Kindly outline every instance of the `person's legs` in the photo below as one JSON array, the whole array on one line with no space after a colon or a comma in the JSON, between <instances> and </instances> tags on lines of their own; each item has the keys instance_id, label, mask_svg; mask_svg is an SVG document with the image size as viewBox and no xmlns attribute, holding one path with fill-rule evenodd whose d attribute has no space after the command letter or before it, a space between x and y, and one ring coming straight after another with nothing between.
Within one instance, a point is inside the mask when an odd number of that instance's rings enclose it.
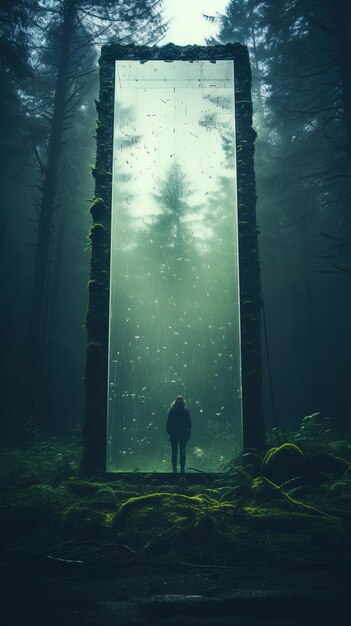
<instances>
[{"instance_id":1,"label":"person's legs","mask_svg":"<svg viewBox=\"0 0 351 626\"><path fill-rule=\"evenodd\" d=\"M179 442L180 456L180 470L183 474L185 471L185 467L186 457L185 453L186 447L186 441L181 441Z\"/></svg>"},{"instance_id":2,"label":"person's legs","mask_svg":"<svg viewBox=\"0 0 351 626\"><path fill-rule=\"evenodd\" d=\"M172 464L173 472L176 473L177 471L177 461L178 445L178 441L175 439L171 439L171 450Z\"/></svg>"}]
</instances>

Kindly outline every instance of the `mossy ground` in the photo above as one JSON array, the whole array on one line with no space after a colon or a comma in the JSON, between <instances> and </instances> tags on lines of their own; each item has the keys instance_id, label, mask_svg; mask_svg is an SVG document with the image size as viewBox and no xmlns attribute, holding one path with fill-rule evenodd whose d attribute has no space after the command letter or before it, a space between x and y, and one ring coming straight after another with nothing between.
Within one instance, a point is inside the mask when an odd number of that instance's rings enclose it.
<instances>
[{"instance_id":1,"label":"mossy ground","mask_svg":"<svg viewBox=\"0 0 351 626\"><path fill-rule=\"evenodd\" d=\"M187 482L186 476L171 484L162 483L153 476L131 475L129 479L117 475L115 480L102 476L86 478L79 473L80 448L77 444L52 440L36 444L29 449L3 449L1 456L1 489L4 497L0 506L0 524L5 562L23 561L35 564L49 558L120 567L138 563L161 564L228 565L238 564L249 558L275 563L337 563L346 565L350 557L351 539L351 473L349 463L349 443L342 441L343 461L330 461L338 457L338 448L329 446L311 452L306 449L303 455L321 459L311 478L310 469L301 477L301 463L298 468L298 475L278 486L262 475L267 470L267 462L260 465L251 462L256 453L244 455L229 467L226 473L202 484Z\"/></svg>"}]
</instances>

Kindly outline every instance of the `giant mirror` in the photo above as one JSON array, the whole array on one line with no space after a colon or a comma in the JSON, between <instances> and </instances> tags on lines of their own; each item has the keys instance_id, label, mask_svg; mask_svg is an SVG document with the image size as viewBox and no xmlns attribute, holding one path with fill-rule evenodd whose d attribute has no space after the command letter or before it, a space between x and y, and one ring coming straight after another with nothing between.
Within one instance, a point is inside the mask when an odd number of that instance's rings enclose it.
<instances>
[{"instance_id":1,"label":"giant mirror","mask_svg":"<svg viewBox=\"0 0 351 626\"><path fill-rule=\"evenodd\" d=\"M107 472L171 472L170 449L166 431L167 414L171 401L179 394L184 397L192 417L192 434L187 446L186 472L218 472L245 446L262 440L259 335L260 314L253 163L254 132L251 127L250 73L246 48L240 45L178 48L172 45L162 48L104 47L101 59L101 75L95 199L92 208L92 270L87 320L88 342L86 385L85 459L94 466L106 450Z\"/></svg>"}]
</instances>

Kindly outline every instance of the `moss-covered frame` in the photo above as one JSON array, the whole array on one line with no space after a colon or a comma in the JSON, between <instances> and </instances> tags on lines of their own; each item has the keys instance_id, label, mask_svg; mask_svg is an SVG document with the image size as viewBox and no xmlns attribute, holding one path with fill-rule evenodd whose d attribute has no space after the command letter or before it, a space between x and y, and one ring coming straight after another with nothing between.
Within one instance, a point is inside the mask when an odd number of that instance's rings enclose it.
<instances>
[{"instance_id":1,"label":"moss-covered frame","mask_svg":"<svg viewBox=\"0 0 351 626\"><path fill-rule=\"evenodd\" d=\"M163 47L141 47L112 44L102 47L100 62L100 89L97 107L98 116L96 165L93 171L95 182L95 196L91 209L93 224L89 234L92 248L89 299L86 322L88 344L85 377L85 420L83 429L84 445L83 467L92 470L105 471L107 411L109 304L110 233L111 217L112 183L115 60L164 61L233 60L235 69L235 99L239 251L242 371L244 447L258 448L264 445L264 428L262 416L261 363L261 344L260 337L261 305L259 283L259 263L257 243L255 176L254 171L254 143L256 134L252 127L251 72L247 48L239 43L206 47L194 46L181 47L170 44Z\"/></svg>"}]
</instances>

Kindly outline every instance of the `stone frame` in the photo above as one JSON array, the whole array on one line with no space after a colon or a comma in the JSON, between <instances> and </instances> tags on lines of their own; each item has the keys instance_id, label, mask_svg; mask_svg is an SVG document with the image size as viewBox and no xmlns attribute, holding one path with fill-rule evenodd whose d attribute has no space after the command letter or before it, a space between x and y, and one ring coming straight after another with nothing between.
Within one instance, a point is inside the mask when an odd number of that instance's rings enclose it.
<instances>
[{"instance_id":1,"label":"stone frame","mask_svg":"<svg viewBox=\"0 0 351 626\"><path fill-rule=\"evenodd\" d=\"M111 44L102 48L100 60L100 81L99 100L96 104L98 115L96 135L97 143L96 164L92 171L95 181L95 196L90 210L94 222L88 235L91 241L91 269L89 285L89 299L86 319L87 339L87 353L85 377L85 419L83 427L84 451L82 467L94 471L105 471L106 453L109 316L110 230L111 221L115 60L163 61L234 60L238 217L241 339L243 412L243 439L245 448L263 448L265 444L265 435L263 419L262 394L261 339L260 335L261 319L260 274L257 240L256 209L256 191L254 167L254 143L256 134L252 127L251 72L247 47L240 44L232 44L209 46L178 46L171 44L161 47L157 47Z\"/></svg>"}]
</instances>

